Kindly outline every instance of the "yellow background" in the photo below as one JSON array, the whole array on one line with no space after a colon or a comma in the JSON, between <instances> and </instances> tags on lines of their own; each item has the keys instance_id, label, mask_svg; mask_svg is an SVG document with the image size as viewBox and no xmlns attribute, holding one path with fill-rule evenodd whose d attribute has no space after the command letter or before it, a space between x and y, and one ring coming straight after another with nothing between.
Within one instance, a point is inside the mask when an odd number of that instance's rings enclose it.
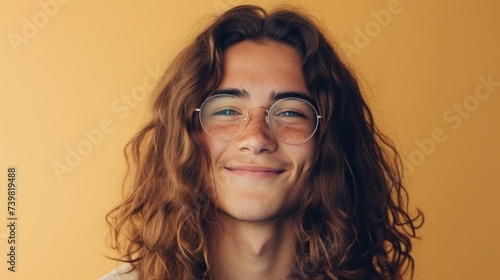
<instances>
[{"instance_id":1,"label":"yellow background","mask_svg":"<svg viewBox=\"0 0 500 280\"><path fill-rule=\"evenodd\" d=\"M95 279L115 267L115 263L106 259L105 237L107 232L103 217L117 200L124 169L123 146L144 121L149 101L140 92L143 83L149 83L157 69L163 69L204 15L218 13L234 4L255 3L268 7L267 1L217 0L178 1L68 0L57 2L53 0L0 0L0 11L0 189L0 279ZM499 161L500 157L500 85L479 89L481 100L474 96L480 76L500 83L500 4L496 1L477 1L387 0L379 1L311 0L298 2L325 23L342 49L350 50L348 56L357 69L381 127L395 139L405 160L413 167L407 180L413 204L426 212L426 225L420 233L423 239L416 243L417 279L444 280L499 279L497 263L500 259L500 201ZM7 272L7 169L10 165L17 167L17 273ZM73 158L71 171L58 176L53 168L54 162L65 164L69 149L86 152L80 162ZM94 134L104 120L102 138L96 137L92 146L85 146L86 137L83 131ZM381 22L376 19L382 10L390 11L391 18ZM45 10L42 3L58 3ZM466 101L464 112L455 111Z\"/></svg>"}]
</instances>

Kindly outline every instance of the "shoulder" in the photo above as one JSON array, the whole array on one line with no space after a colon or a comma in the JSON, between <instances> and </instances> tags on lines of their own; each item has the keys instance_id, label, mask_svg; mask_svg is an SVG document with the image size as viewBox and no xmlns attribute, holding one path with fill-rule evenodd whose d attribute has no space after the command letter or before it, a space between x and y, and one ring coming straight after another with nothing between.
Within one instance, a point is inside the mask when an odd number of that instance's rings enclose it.
<instances>
[{"instance_id":1,"label":"shoulder","mask_svg":"<svg viewBox=\"0 0 500 280\"><path fill-rule=\"evenodd\" d=\"M98 279L101 280L138 280L139 278L139 273L136 271L131 271L132 267L130 264L123 264L114 270L105 275Z\"/></svg>"}]
</instances>

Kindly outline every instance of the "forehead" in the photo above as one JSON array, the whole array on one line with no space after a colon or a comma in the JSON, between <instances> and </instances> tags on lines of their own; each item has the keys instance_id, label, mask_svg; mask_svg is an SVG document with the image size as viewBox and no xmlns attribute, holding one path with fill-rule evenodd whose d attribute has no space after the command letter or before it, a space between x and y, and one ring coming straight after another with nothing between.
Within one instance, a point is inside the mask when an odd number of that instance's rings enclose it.
<instances>
[{"instance_id":1,"label":"forehead","mask_svg":"<svg viewBox=\"0 0 500 280\"><path fill-rule=\"evenodd\" d=\"M243 90L249 93L250 96L255 95L266 96L285 91L301 92L308 93L302 69L302 59L299 53L292 47L284 43L269 40L256 42L247 40L232 46L226 50L223 56L223 74L221 82L218 89L232 89Z\"/></svg>"}]
</instances>

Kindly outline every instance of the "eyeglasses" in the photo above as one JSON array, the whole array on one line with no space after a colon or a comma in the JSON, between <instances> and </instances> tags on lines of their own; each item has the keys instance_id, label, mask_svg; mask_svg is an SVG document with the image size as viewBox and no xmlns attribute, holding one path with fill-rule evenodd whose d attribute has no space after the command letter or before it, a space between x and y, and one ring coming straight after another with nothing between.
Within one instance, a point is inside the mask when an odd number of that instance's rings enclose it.
<instances>
[{"instance_id":1,"label":"eyeglasses","mask_svg":"<svg viewBox=\"0 0 500 280\"><path fill-rule=\"evenodd\" d=\"M207 134L215 138L222 140L229 140L238 136L246 126L250 119L250 109L260 108L266 110L266 121L275 137L282 142L289 144L300 144L310 139L316 131L318 126L318 121L321 117L313 105L304 99L292 97L280 99L273 104L269 109L261 107L249 107L242 98L226 94L220 94L209 97L199 108L195 109L199 114L200 123Z\"/></svg>"}]
</instances>

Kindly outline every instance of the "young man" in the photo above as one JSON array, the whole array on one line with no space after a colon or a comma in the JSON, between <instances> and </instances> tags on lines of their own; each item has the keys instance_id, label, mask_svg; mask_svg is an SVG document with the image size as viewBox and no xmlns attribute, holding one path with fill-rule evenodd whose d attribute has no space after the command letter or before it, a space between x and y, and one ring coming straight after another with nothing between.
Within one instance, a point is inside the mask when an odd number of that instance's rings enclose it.
<instances>
[{"instance_id":1,"label":"young man","mask_svg":"<svg viewBox=\"0 0 500 280\"><path fill-rule=\"evenodd\" d=\"M152 121L132 139L127 147L131 168L126 185L128 192L123 202L108 214L116 247L128 265L102 279L400 279L406 271L412 272L411 241L421 224L421 212L412 218L408 213L406 191L402 185L401 160L390 142L379 133L354 77L316 25L306 16L296 11L278 10L269 13L256 6L239 6L223 14L180 53L167 70L154 104Z\"/></svg>"}]
</instances>

